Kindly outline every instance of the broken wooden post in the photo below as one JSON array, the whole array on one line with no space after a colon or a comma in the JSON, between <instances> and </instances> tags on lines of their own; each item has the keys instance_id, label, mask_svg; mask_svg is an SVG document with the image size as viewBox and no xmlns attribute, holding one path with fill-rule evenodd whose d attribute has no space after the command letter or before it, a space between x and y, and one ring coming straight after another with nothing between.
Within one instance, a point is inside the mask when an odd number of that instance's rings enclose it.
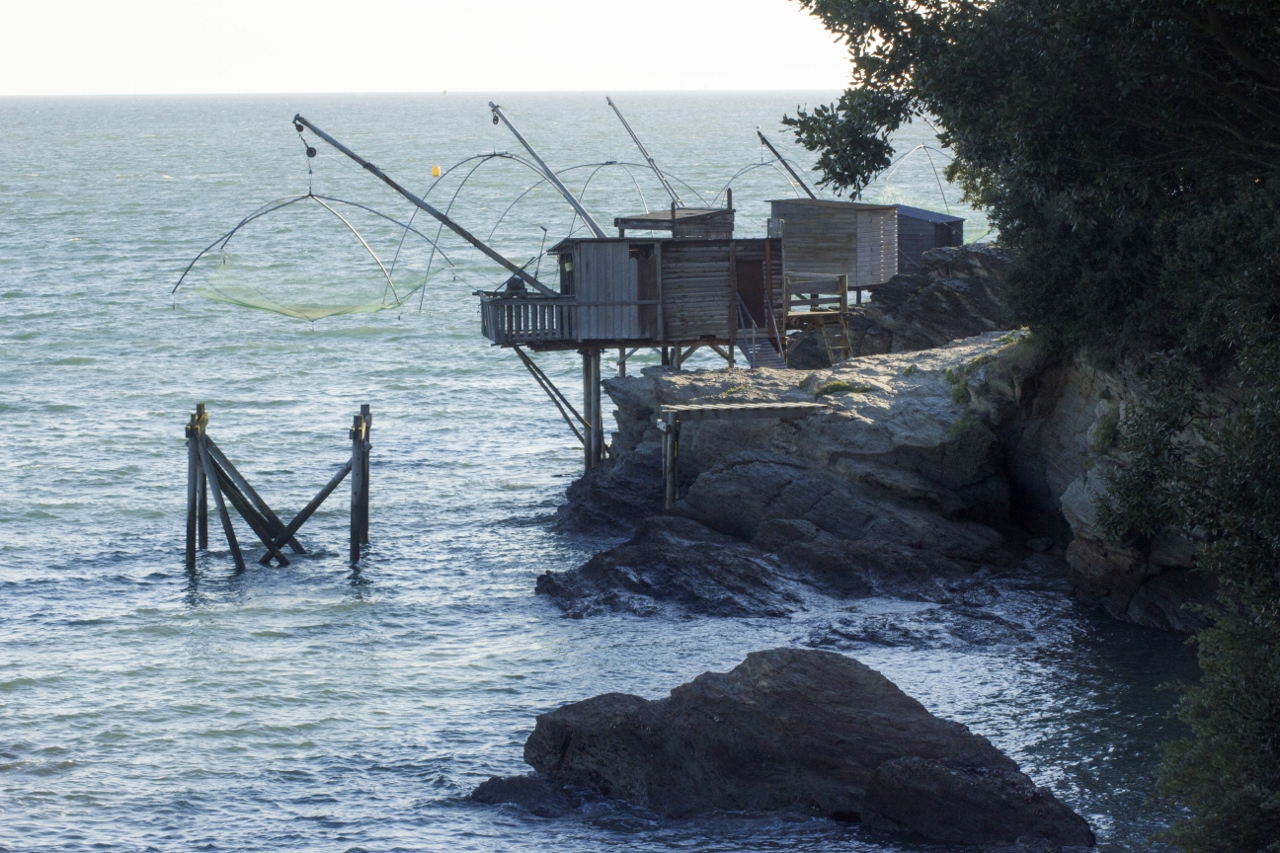
<instances>
[{"instance_id":1,"label":"broken wooden post","mask_svg":"<svg viewBox=\"0 0 1280 853\"><path fill-rule=\"evenodd\" d=\"M287 545L299 554L308 553L294 535L349 473L354 473L351 506L351 534L352 562L359 561L360 545L369 543L369 457L372 416L368 405L362 406L351 427L353 453L343 466L300 513L286 525L208 435L206 427L208 418L202 403L187 423L188 455L186 558L188 567L194 570L197 547L208 547L200 542L202 522L207 525L207 507L204 496L212 488L215 505L238 571L245 571L244 558L232 524L227 504L235 509L262 543L266 552L258 561L265 566L274 558L282 567L290 564L282 550Z\"/></svg>"}]
</instances>

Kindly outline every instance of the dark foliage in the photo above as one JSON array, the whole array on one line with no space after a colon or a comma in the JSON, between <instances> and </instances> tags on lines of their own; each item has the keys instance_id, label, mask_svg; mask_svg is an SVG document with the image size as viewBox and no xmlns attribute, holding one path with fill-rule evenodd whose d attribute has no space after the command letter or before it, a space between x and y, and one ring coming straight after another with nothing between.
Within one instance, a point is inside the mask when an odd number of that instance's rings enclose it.
<instances>
[{"instance_id":1,"label":"dark foliage","mask_svg":"<svg viewBox=\"0 0 1280 853\"><path fill-rule=\"evenodd\" d=\"M1106 515L1116 537L1149 534L1172 523L1200 541L1199 568L1215 576L1222 597L1212 625L1198 636L1204 680L1185 694L1179 709L1193 736L1169 748L1162 775L1163 790L1190 808L1191 818L1171 833L1188 851L1280 851L1280 2L1247 0L798 0L849 46L853 85L836 104L800 111L788 120L802 144L818 152L826 185L856 194L892 160L890 134L904 123L930 116L955 155L950 174L988 214L1018 259L1007 275L1014 309L1044 344L1150 365L1153 402L1126 422L1123 463L1112 484Z\"/></svg>"}]
</instances>

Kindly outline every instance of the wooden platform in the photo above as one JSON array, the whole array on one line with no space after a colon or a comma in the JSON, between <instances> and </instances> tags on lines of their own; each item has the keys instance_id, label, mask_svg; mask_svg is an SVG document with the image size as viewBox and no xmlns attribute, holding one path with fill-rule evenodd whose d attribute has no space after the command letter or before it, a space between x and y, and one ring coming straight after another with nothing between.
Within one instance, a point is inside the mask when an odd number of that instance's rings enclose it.
<instances>
[{"instance_id":1,"label":"wooden platform","mask_svg":"<svg viewBox=\"0 0 1280 853\"><path fill-rule=\"evenodd\" d=\"M831 408L824 403L797 402L776 403L760 403L704 404L664 405L659 408L662 415L674 414L680 421L757 419L764 418L790 418L805 417Z\"/></svg>"}]
</instances>

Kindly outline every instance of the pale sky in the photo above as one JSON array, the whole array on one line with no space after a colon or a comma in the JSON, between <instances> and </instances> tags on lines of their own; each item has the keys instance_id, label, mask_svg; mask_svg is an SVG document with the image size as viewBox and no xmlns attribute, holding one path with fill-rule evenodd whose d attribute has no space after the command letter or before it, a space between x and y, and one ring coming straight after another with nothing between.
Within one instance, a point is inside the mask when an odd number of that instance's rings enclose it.
<instances>
[{"instance_id":1,"label":"pale sky","mask_svg":"<svg viewBox=\"0 0 1280 853\"><path fill-rule=\"evenodd\" d=\"M793 0L452 0L370 0L347 2L276 0L177 0L141 2L66 0L0 0L0 95L500 91L844 89L849 67L844 49Z\"/></svg>"}]
</instances>

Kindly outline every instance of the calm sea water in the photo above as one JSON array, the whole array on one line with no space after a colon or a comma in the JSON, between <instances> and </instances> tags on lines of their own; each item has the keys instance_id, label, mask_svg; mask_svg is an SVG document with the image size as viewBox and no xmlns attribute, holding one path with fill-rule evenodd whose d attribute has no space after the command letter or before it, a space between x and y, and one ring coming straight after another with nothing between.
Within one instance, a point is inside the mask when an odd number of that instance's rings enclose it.
<instances>
[{"instance_id":1,"label":"calm sea water","mask_svg":"<svg viewBox=\"0 0 1280 853\"><path fill-rule=\"evenodd\" d=\"M816 850L882 851L918 849L831 822L731 815L672 823L612 805L556 821L469 803L465 795L488 775L524 772L520 749L537 713L608 690L656 696L706 670L731 668L750 650L810 642L834 622L907 625L916 642L849 647L932 709L984 733L1095 824L1104 850L1141 850L1170 813L1149 800L1156 744L1175 733L1160 683L1194 672L1179 639L1112 623L1077 608L1059 585L1006 590L999 612L1026 631L1005 642L938 636L927 607L899 602L814 603L792 619L564 619L532 590L538 573L572 567L608 542L553 534L547 522L582 462L572 437L515 358L481 339L473 291L503 278L476 254L449 240L421 297L400 310L307 322L168 292L194 254L262 202L315 189L407 218L408 207L328 149L309 164L289 119L299 111L465 223L521 262L570 230L572 213L543 187L502 215L532 180L527 169L506 159L450 172L434 189L430 171L478 153L517 150L506 129L491 126L485 95L0 100L0 848L13 851L77 850ZM210 406L210 434L284 516L300 508L346 457L349 419L363 402L374 407L372 544L357 571L346 564L344 490L302 530L311 556L236 575L212 524L212 549L190 575L183 569L184 421L198 401ZM756 124L785 144L778 117L835 93L665 95L632 93L615 98L660 163L710 200L738 170L761 161ZM244 229L226 266L251 284L339 301L382 291L378 272L340 222L309 202ZM510 117L555 166L639 159L600 94L499 96ZM640 168L570 172L601 220L667 203L657 183ZM740 234L763 233L767 198L793 194L775 168L752 167L733 182ZM929 160L916 154L870 197L959 210L955 191L942 198ZM364 216L360 229L383 258L394 257L397 233ZM573 357L545 357L546 370L571 390L580 379ZM399 282L426 270L419 242L396 261ZM912 128L903 149L928 140L927 129ZM194 285L216 274L211 263L196 269Z\"/></svg>"}]
</instances>

